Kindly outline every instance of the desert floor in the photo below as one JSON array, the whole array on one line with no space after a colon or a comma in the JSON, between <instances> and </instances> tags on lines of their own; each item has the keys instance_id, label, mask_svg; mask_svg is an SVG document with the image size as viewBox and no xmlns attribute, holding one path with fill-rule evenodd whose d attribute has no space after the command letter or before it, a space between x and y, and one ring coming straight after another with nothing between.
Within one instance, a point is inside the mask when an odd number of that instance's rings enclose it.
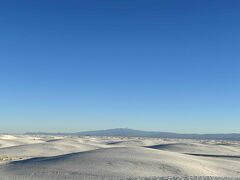
<instances>
[{"instance_id":1,"label":"desert floor","mask_svg":"<svg viewBox=\"0 0 240 180\"><path fill-rule=\"evenodd\" d=\"M7 180L16 179L37 179L51 180L60 179L94 179L169 179L175 180L180 179L220 179L234 179L240 177L240 142L228 141L200 140L144 138L108 137L47 136L14 135L0 135L0 179Z\"/></svg>"}]
</instances>

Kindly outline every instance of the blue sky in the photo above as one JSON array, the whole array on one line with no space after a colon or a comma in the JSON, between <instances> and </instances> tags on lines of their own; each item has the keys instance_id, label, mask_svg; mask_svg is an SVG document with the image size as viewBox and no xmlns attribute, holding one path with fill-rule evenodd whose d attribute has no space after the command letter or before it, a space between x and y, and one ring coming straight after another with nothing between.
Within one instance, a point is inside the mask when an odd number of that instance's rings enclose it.
<instances>
[{"instance_id":1,"label":"blue sky","mask_svg":"<svg viewBox=\"0 0 240 180\"><path fill-rule=\"evenodd\" d=\"M201 1L183 0L123 0L119 1L109 0L43 0L39 1L27 0L0 1L0 132L20 132L33 131L66 132L123 127L146 130L153 130L190 133L194 132L199 133L240 132L240 10L240 2L236 0L205 0Z\"/></svg>"}]
</instances>

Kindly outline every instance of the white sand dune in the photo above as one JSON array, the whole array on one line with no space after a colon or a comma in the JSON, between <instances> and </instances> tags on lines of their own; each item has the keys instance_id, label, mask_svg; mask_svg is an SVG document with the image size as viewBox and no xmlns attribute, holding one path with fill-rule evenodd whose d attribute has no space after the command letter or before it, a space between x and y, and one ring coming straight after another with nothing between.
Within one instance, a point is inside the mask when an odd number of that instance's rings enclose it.
<instances>
[{"instance_id":1,"label":"white sand dune","mask_svg":"<svg viewBox=\"0 0 240 180\"><path fill-rule=\"evenodd\" d=\"M43 138L29 136L25 135L0 135L0 148L15 146L27 144L31 144L36 143L45 142L41 139Z\"/></svg>"},{"instance_id":2,"label":"white sand dune","mask_svg":"<svg viewBox=\"0 0 240 180\"><path fill-rule=\"evenodd\" d=\"M168 151L183 153L193 154L197 154L216 155L227 155L231 156L238 155L240 154L240 147L239 146L220 144L210 144L192 143L181 143L177 142L179 143L162 144L150 146L148 147L150 148Z\"/></svg>"},{"instance_id":3,"label":"white sand dune","mask_svg":"<svg viewBox=\"0 0 240 180\"><path fill-rule=\"evenodd\" d=\"M122 179L118 179L121 180L239 180L240 178L235 178L223 177L207 176L193 176L179 177L173 176L169 176L167 177L145 177L131 178L133 177Z\"/></svg>"},{"instance_id":4,"label":"white sand dune","mask_svg":"<svg viewBox=\"0 0 240 180\"><path fill-rule=\"evenodd\" d=\"M81 177L85 177L94 179L105 178L113 178L141 176L189 176L193 175L204 176L226 176L235 177L240 176L240 162L225 159L221 160L217 159L193 157L189 155L185 155L177 153L155 150L137 147L133 147L129 148L126 147L122 148L101 149L93 151L70 154L47 158L37 158L18 162L14 162L4 167L4 171L9 172L8 176L13 175L23 175L31 177L32 175L43 178L44 176L48 177L49 175L55 178L60 177L71 177L72 175Z\"/></svg>"},{"instance_id":5,"label":"white sand dune","mask_svg":"<svg viewBox=\"0 0 240 180\"><path fill-rule=\"evenodd\" d=\"M78 138L63 138L58 139L57 138L53 139L45 139L38 143L30 144L29 142L26 144L13 146L2 148L0 148L0 157L5 157L5 163L9 158L9 160L30 159L28 158L39 157L44 157L60 155L69 153L87 151L96 149L104 147L104 145L96 144L92 143L88 144Z\"/></svg>"},{"instance_id":6,"label":"white sand dune","mask_svg":"<svg viewBox=\"0 0 240 180\"><path fill-rule=\"evenodd\" d=\"M164 177L168 176L177 177L203 176L209 179L207 176L219 177L240 177L240 150L239 152L240 142L235 142L221 143L216 141L212 142L204 142L193 140L172 140L164 139L107 137L46 137L40 137L39 143L28 143L23 145L0 148L0 157L10 157L0 167L0 179L24 179L28 180L33 179L94 179L136 178ZM224 156L216 156L208 157L183 154L185 153L215 155L219 154Z\"/></svg>"}]
</instances>

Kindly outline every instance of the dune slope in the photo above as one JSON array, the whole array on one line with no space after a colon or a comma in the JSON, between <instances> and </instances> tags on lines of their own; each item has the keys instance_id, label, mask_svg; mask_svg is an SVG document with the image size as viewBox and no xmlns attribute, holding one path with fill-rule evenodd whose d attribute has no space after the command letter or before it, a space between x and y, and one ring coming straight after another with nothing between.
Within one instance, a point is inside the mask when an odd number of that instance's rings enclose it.
<instances>
[{"instance_id":1,"label":"dune slope","mask_svg":"<svg viewBox=\"0 0 240 180\"><path fill-rule=\"evenodd\" d=\"M120 178L134 177L165 176L219 176L240 177L240 162L227 159L219 159L198 157L172 152L151 149L140 147L116 147L114 148L109 148L101 149L85 152L75 153L53 157L35 158L23 161L13 162L5 166L0 169L0 174L8 177L14 176L23 177L26 179L32 179L35 177L42 179L46 179L50 177L53 179L70 179L79 178L83 179Z\"/></svg>"}]
</instances>

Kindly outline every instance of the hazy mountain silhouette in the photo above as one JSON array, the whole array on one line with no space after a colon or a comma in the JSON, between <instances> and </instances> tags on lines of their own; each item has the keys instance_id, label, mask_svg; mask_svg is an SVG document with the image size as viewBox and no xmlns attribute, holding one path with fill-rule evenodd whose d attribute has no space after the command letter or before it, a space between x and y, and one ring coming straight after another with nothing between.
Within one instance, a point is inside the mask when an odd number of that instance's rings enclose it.
<instances>
[{"instance_id":1,"label":"hazy mountain silhouette","mask_svg":"<svg viewBox=\"0 0 240 180\"><path fill-rule=\"evenodd\" d=\"M219 134L184 134L167 132L149 131L144 131L131 129L125 128L115 128L117 129L98 130L92 131L88 131L73 133L48 133L42 132L32 133L26 133L29 134L50 135L69 135L88 136L113 136L132 137L144 137L163 138L172 138L191 139L205 139L224 140L240 140L240 133L236 133L224 134L225 133Z\"/></svg>"},{"instance_id":2,"label":"hazy mountain silhouette","mask_svg":"<svg viewBox=\"0 0 240 180\"><path fill-rule=\"evenodd\" d=\"M185 138L190 139L188 138L197 139L214 139L233 140L240 140L240 134L236 133L226 134L184 134L167 132L149 131L144 131L131 129L125 128L115 128L117 129L98 130L94 131L90 131L75 133L78 135L100 136L114 136L133 137L149 137L168 138Z\"/></svg>"}]
</instances>

